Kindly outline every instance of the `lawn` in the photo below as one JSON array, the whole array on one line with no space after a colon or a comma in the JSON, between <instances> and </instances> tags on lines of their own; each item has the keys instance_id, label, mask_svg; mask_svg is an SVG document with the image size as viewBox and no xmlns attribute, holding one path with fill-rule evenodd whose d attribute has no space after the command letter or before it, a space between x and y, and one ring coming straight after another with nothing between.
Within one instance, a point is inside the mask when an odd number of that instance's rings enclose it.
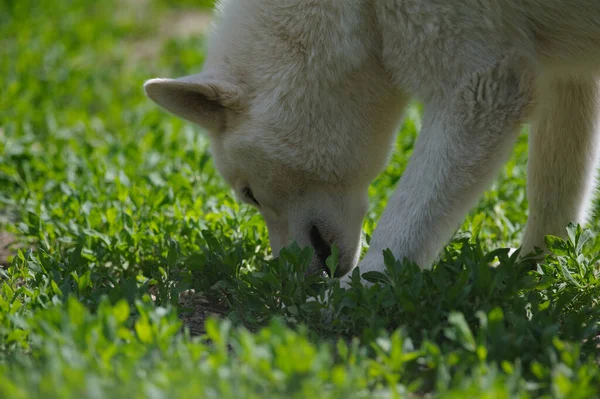
<instances>
[{"instance_id":1,"label":"lawn","mask_svg":"<svg viewBox=\"0 0 600 399\"><path fill-rule=\"evenodd\" d=\"M0 398L382 398L392 397L487 398L597 398L600 391L600 305L598 217L588 226L570 226L567 240L547 237L552 253L534 272L508 255L508 247L517 247L527 216L525 190L527 138L525 129L509 162L442 253L433 270L425 271L385 255L386 273L370 276L379 282L369 290L357 285L346 291L326 276L303 277L311 252L290 244L278 258L271 258L266 229L255 209L239 204L214 169L203 131L163 112L143 95L142 84L146 78L197 73L203 64L204 33L210 18L210 2L151 0L57 1L3 0L0 9ZM367 242L386 200L405 167L420 126L420 109L417 103L410 110L398 136L395 153L384 173L372 185L370 211L364 225ZM324 295L328 290L332 298L330 305L305 301L310 295Z\"/></svg>"}]
</instances>

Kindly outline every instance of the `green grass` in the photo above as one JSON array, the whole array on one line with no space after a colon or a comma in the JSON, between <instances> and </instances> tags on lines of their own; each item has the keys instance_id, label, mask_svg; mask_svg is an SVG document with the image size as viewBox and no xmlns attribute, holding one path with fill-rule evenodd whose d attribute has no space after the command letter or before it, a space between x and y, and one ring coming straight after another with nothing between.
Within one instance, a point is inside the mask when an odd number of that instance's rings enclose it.
<instances>
[{"instance_id":1,"label":"green grass","mask_svg":"<svg viewBox=\"0 0 600 399\"><path fill-rule=\"evenodd\" d=\"M525 133L501 175L471 213L432 271L424 271L386 256L387 273L369 276L380 283L369 290L356 286L344 293L332 279L303 277L310 251L290 245L277 259L270 259L266 229L255 210L235 202L233 194L215 172L202 131L162 112L143 95L142 82L152 76L174 76L198 72L203 62L203 37L156 39L156 26L173 10L210 2L86 0L57 1L9 0L0 2L0 228L13 234L21 244L10 264L0 270L0 398L347 398L427 396L446 398L597 397L600 388L599 347L599 298L597 221L587 229L571 226L568 241L549 237L553 252L536 272L508 257L506 247L517 246L526 220L525 171L527 146ZM420 123L418 109L413 106L397 140L397 150L387 170L371 186L372 203L364 229L370 233L410 155ZM308 296L333 291L330 307L305 300ZM192 323L201 312L218 312L219 318L210 317L205 325ZM180 294L195 289L195 300L179 301ZM501 263L494 269L487 265L496 257Z\"/></svg>"}]
</instances>

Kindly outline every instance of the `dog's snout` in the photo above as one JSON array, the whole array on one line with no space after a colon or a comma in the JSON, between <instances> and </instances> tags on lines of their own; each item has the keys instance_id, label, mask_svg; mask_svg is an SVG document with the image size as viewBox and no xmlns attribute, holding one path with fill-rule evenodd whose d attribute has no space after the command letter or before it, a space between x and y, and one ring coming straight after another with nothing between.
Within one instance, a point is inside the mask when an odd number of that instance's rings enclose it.
<instances>
[{"instance_id":1,"label":"dog's snout","mask_svg":"<svg viewBox=\"0 0 600 399\"><path fill-rule=\"evenodd\" d=\"M326 260L331 254L331 246L323 237L317 226L313 225L310 229L310 240L315 252L319 259L323 267L327 272L326 265Z\"/></svg>"}]
</instances>

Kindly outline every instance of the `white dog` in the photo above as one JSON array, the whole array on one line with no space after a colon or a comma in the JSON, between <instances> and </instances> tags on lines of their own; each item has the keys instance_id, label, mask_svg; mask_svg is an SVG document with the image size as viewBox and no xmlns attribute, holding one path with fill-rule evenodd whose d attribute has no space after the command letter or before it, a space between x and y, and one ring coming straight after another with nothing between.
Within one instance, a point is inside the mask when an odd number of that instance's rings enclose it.
<instances>
[{"instance_id":1,"label":"white dog","mask_svg":"<svg viewBox=\"0 0 600 399\"><path fill-rule=\"evenodd\" d=\"M273 253L292 240L315 249L313 269L321 268L334 243L340 249L338 276L348 273L358 262L362 222L367 208L367 188L386 165L407 102L414 97L425 104L422 128L411 159L374 232L369 250L359 265L361 272L384 269L382 251L389 247L397 259L407 258L428 268L509 155L522 124L531 121L527 193L530 209L521 253L544 247L544 234L562 235L569 221L585 223L592 199L598 154L600 94L595 75L600 71L600 0L229 0L219 3L216 22L209 37L206 61L202 73L177 79L151 79L144 84L147 95L165 109L208 130L216 168L243 200L257 207L267 223Z\"/></svg>"}]
</instances>

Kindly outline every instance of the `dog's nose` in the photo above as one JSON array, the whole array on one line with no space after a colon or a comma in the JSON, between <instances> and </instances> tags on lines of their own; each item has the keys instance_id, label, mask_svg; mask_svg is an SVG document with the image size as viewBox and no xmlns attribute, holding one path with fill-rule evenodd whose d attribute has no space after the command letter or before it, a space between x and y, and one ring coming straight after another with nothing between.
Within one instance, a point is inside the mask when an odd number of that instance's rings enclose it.
<instances>
[{"instance_id":1,"label":"dog's nose","mask_svg":"<svg viewBox=\"0 0 600 399\"><path fill-rule=\"evenodd\" d=\"M329 272L326 266L326 260L331 254L331 246L322 236L317 226L313 225L310 230L310 240L315 252L319 259L324 270L329 274Z\"/></svg>"}]
</instances>

